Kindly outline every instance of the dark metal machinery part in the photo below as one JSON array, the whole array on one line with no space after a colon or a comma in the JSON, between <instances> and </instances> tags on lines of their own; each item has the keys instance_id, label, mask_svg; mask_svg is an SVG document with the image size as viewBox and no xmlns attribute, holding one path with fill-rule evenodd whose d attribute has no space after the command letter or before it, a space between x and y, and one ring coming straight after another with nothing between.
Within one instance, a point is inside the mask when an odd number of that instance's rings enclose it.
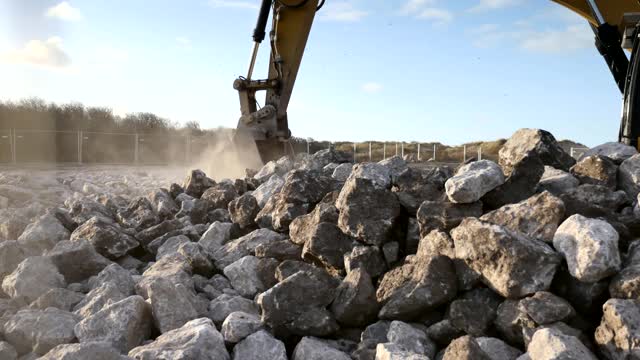
<instances>
[{"instance_id":1,"label":"dark metal machinery part","mask_svg":"<svg viewBox=\"0 0 640 360\"><path fill-rule=\"evenodd\" d=\"M640 46L638 27L636 27L634 38L634 44L631 57L630 64L626 77L624 94L622 120L619 138L619 142L638 148L638 137L640 137L640 50Z\"/></svg>"}]
</instances>

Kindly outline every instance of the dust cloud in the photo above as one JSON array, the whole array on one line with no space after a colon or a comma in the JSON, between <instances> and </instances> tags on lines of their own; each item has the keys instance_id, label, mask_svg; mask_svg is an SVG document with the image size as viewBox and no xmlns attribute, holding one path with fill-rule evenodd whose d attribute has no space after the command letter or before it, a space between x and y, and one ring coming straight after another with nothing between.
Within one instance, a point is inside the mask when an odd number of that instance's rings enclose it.
<instances>
[{"instance_id":1,"label":"dust cloud","mask_svg":"<svg viewBox=\"0 0 640 360\"><path fill-rule=\"evenodd\" d=\"M251 140L237 143L230 139L223 139L215 144L207 147L189 166L193 169L201 169L211 178L215 180L243 178L246 176L246 169L252 169L259 170L263 165L256 144Z\"/></svg>"}]
</instances>

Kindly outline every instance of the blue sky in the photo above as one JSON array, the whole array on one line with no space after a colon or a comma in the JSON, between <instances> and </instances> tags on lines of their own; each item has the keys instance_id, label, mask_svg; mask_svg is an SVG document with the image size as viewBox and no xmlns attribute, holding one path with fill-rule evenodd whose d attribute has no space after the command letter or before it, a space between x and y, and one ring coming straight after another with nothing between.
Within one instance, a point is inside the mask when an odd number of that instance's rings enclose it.
<instances>
[{"instance_id":1,"label":"blue sky","mask_svg":"<svg viewBox=\"0 0 640 360\"><path fill-rule=\"evenodd\" d=\"M593 42L593 35L583 19L550 1L506 0L328 0L315 21L289 111L290 126L295 136L324 140L437 141L450 144L507 137L520 127L545 128L560 138L571 138L591 146L617 139L622 98ZM61 103L75 100L89 105L113 107L117 113L148 111L181 122L196 120L204 127L235 127L239 114L239 102L231 84L236 77L246 73L259 0L116 0L104 1L74 0L1 0L0 5L0 99L17 99L33 96ZM268 48L264 42L256 76L266 76Z\"/></svg>"}]
</instances>

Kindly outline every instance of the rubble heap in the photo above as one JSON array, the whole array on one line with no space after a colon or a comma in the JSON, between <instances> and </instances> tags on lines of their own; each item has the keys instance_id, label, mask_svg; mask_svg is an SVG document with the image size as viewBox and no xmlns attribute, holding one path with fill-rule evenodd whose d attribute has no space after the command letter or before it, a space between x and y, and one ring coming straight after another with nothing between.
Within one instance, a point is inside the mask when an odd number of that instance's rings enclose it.
<instances>
[{"instance_id":1,"label":"rubble heap","mask_svg":"<svg viewBox=\"0 0 640 360\"><path fill-rule=\"evenodd\" d=\"M138 184L109 183L96 185L72 177L55 179L34 191L19 180L4 177L0 186L0 339L0 359L171 359L302 360L481 359L500 360L587 359L640 359L640 211L640 155L631 147L607 143L592 150L577 162L562 150L550 132L525 128L515 133L501 150L499 164L486 160L451 167L409 167L402 158L394 157L378 163L350 164L348 155L331 150L271 162L244 179L215 181L199 170L193 170L183 183L142 192Z\"/></svg>"}]
</instances>

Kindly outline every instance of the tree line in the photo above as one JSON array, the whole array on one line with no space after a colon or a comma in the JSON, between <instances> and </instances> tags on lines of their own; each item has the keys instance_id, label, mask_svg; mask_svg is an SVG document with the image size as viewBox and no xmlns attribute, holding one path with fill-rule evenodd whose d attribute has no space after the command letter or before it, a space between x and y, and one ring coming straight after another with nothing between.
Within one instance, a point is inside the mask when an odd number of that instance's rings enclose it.
<instances>
[{"instance_id":1,"label":"tree line","mask_svg":"<svg viewBox=\"0 0 640 360\"><path fill-rule=\"evenodd\" d=\"M80 103L57 104L53 103L48 103L38 97L16 101L0 101L0 129L43 130L108 132L129 133L190 135L203 135L221 130L220 129L206 130L201 129L198 123L194 121L188 122L182 125L149 112L131 113L123 117L114 114L113 109L106 107L96 107L86 106Z\"/></svg>"}]
</instances>

